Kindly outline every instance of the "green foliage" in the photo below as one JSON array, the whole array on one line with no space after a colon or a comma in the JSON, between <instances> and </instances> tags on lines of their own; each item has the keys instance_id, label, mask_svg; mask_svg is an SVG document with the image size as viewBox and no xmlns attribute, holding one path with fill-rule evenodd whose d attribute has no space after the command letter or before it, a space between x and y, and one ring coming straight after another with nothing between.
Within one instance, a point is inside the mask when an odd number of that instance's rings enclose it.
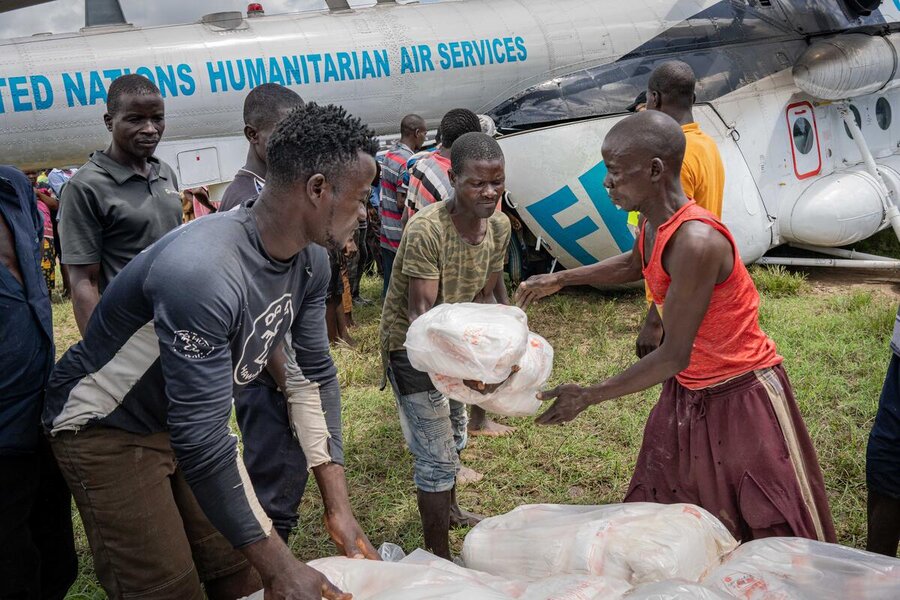
<instances>
[{"instance_id":1,"label":"green foliage","mask_svg":"<svg viewBox=\"0 0 900 600\"><path fill-rule=\"evenodd\" d=\"M806 285L806 275L801 272L792 272L781 265L766 266L754 265L750 270L751 275L758 290L762 293L774 298L781 298L795 296L801 293Z\"/></svg>"}]
</instances>

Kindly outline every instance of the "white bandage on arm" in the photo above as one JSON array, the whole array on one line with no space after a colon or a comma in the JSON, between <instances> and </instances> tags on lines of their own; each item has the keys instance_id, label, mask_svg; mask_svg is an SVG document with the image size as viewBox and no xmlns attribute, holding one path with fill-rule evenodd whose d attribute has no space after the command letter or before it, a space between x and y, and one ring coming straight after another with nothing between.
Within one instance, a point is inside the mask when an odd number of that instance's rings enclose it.
<instances>
[{"instance_id":1,"label":"white bandage on arm","mask_svg":"<svg viewBox=\"0 0 900 600\"><path fill-rule=\"evenodd\" d=\"M284 339L283 350L286 355L284 393L288 403L289 420L294 433L300 444L306 458L308 469L331 462L332 458L329 451L328 442L330 437L321 401L318 383L311 381L305 377L297 363L289 334Z\"/></svg>"}]
</instances>

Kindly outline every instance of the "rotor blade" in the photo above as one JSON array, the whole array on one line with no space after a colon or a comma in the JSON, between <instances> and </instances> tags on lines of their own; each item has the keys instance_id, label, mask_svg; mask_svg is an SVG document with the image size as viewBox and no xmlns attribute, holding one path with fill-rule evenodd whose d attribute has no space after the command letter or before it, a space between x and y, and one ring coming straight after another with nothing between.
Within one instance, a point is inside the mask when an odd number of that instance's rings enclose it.
<instances>
[{"instance_id":1,"label":"rotor blade","mask_svg":"<svg viewBox=\"0 0 900 600\"><path fill-rule=\"evenodd\" d=\"M0 0L0 13L6 12L49 2L53 0Z\"/></svg>"}]
</instances>

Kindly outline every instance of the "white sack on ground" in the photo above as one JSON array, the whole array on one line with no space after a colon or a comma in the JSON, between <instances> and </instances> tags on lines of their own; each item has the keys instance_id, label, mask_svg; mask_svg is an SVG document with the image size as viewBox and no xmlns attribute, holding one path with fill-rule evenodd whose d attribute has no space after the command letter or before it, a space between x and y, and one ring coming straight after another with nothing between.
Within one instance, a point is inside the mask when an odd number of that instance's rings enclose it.
<instances>
[{"instance_id":1,"label":"white sack on ground","mask_svg":"<svg viewBox=\"0 0 900 600\"><path fill-rule=\"evenodd\" d=\"M517 600L618 600L632 588L628 583L614 578L591 575L560 575L533 581L522 578L510 579L500 577L483 572L464 568L452 562L440 558L424 550L418 549L402 560L403 563L424 565L456 574L462 577L473 577L479 582Z\"/></svg>"},{"instance_id":2,"label":"white sack on ground","mask_svg":"<svg viewBox=\"0 0 900 600\"><path fill-rule=\"evenodd\" d=\"M427 565L404 562L393 563L335 557L313 560L308 564L322 573L335 585L343 591L352 593L355 600L512 600L511 596L478 582L476 573L469 575L462 567L456 571L434 568Z\"/></svg>"},{"instance_id":3,"label":"white sack on ground","mask_svg":"<svg viewBox=\"0 0 900 600\"><path fill-rule=\"evenodd\" d=\"M501 383L509 377L513 366L518 365L526 351L528 336L527 315L517 307L493 304L460 303L438 305L416 319L409 327L405 344L411 365L417 370L431 374L436 373L449 377L481 381L488 384Z\"/></svg>"},{"instance_id":4,"label":"white sack on ground","mask_svg":"<svg viewBox=\"0 0 900 600\"><path fill-rule=\"evenodd\" d=\"M530 332L526 351L519 365L520 371L514 374L496 390L489 394L482 394L466 386L462 379L449 377L438 374L430 374L431 379L436 389L446 396L468 404L475 404L494 414L513 417L529 416L535 414L541 406L541 401L536 398L537 393L541 391L552 373L554 350L548 341L536 334Z\"/></svg>"},{"instance_id":5,"label":"white sack on ground","mask_svg":"<svg viewBox=\"0 0 900 600\"><path fill-rule=\"evenodd\" d=\"M676 580L668 580L664 581L642 585L625 595L623 600L733 600L732 596L700 584Z\"/></svg>"},{"instance_id":6,"label":"white sack on ground","mask_svg":"<svg viewBox=\"0 0 900 600\"><path fill-rule=\"evenodd\" d=\"M591 574L621 579L633 585L677 578L696 582L719 563L721 557L735 548L738 544L721 523L702 508L686 504L663 505L650 503L628 503L602 506L540 505L523 505L504 515L485 519L470 531L464 542L462 557L467 567L504 577L537 579L560 574Z\"/></svg>"},{"instance_id":7,"label":"white sack on ground","mask_svg":"<svg viewBox=\"0 0 900 600\"><path fill-rule=\"evenodd\" d=\"M796 538L768 538L744 543L704 580L704 585L719 589L744 600L897 600L900 596L900 560L839 545Z\"/></svg>"}]
</instances>

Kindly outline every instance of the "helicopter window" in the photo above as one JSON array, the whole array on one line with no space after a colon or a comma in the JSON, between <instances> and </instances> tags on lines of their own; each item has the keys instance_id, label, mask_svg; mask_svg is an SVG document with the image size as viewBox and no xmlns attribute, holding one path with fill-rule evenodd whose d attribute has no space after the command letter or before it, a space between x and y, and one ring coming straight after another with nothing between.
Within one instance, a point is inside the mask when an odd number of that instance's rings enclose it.
<instances>
[{"instance_id":1,"label":"helicopter window","mask_svg":"<svg viewBox=\"0 0 900 600\"><path fill-rule=\"evenodd\" d=\"M852 113L857 126L857 127L861 129L861 117L859 111L855 106L851 104L850 109ZM851 133L845 122L844 127L846 135L852 139Z\"/></svg>"},{"instance_id":2,"label":"helicopter window","mask_svg":"<svg viewBox=\"0 0 900 600\"><path fill-rule=\"evenodd\" d=\"M882 130L886 130L890 127L892 119L892 112L890 103L884 96L878 99L876 106L876 120L879 126Z\"/></svg>"},{"instance_id":3,"label":"helicopter window","mask_svg":"<svg viewBox=\"0 0 900 600\"><path fill-rule=\"evenodd\" d=\"M792 130L793 139L796 149L802 154L807 154L811 151L814 141L814 137L812 125L808 119L804 117L796 118Z\"/></svg>"}]
</instances>

